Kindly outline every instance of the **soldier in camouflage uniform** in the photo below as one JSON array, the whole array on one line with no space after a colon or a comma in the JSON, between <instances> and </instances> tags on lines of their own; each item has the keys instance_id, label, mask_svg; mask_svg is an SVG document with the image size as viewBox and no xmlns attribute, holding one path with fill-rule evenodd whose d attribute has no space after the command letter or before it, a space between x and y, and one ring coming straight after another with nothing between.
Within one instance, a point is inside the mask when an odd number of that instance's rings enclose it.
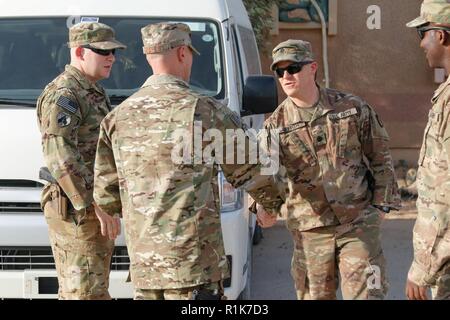
<instances>
[{"instance_id":1,"label":"soldier in camouflage uniform","mask_svg":"<svg viewBox=\"0 0 450 320\"><path fill-rule=\"evenodd\" d=\"M434 299L450 299L450 166L450 76L447 81L440 86L432 98L432 108L429 113L429 117L419 158L419 166L417 178L418 194L417 206L418 214L413 233L414 260L409 271L406 287L406 294L409 299L427 300L427 289L431 287L432 294ZM406 25L417 29L421 40L420 46L426 51L426 57L431 68L444 68L448 77L450 70L450 2L443 0L425 0L422 5L420 16Z\"/></svg>"},{"instance_id":2,"label":"soldier in camouflage uniform","mask_svg":"<svg viewBox=\"0 0 450 320\"><path fill-rule=\"evenodd\" d=\"M388 135L378 115L365 101L354 95L318 86L315 80L317 65L313 57L310 43L302 40L288 40L278 45L273 51L273 63L271 67L276 73L283 89L288 97L265 122L266 129L270 131L279 130L280 163L286 170L286 202L282 209L287 215L287 226L294 238L294 250L291 273L294 279L298 299L335 299L338 285L338 275L340 272L342 292L345 299L380 299L385 296L387 289L385 262L380 242L380 223L385 212L399 207L399 198L392 160L388 146ZM276 220L263 210L258 210L258 219L264 227L271 226Z\"/></svg>"},{"instance_id":3,"label":"soldier in camouflage uniform","mask_svg":"<svg viewBox=\"0 0 450 320\"><path fill-rule=\"evenodd\" d=\"M95 82L108 77L114 62L114 49L126 47L114 38L114 32L109 26L99 23L79 23L69 30L69 45L71 53L71 64L67 65L64 72L47 85L37 102L38 122L42 136L44 159L52 176L56 181L45 186L42 195L41 203L49 228L49 235L58 275L59 299L110 299L108 288L111 255L114 247L113 239L120 230L120 220L102 213L93 201L93 174L95 155L101 121L112 108L104 89ZM105 236L108 228L109 238Z\"/></svg>"},{"instance_id":4,"label":"soldier in camouflage uniform","mask_svg":"<svg viewBox=\"0 0 450 320\"><path fill-rule=\"evenodd\" d=\"M202 96L190 89L188 84L195 50L191 43L190 30L186 24L159 23L146 26L141 29L146 57L154 73L143 85L141 89L117 107L102 122L95 166L94 199L103 210L111 215L123 213L130 264L131 279L135 287L135 299L220 299L223 294L222 279L229 277L229 268L225 254L221 230L218 182L218 166L213 154L220 151L209 152L214 162L201 157L207 150L211 151L212 142L201 139L209 133L225 136L225 129L240 129L240 119L235 113L213 99ZM278 211L282 203L274 177L259 175L260 164L221 164L222 170L228 181L236 187L242 186L268 210ZM188 148L182 163L177 160L184 148ZM238 149L236 154L243 154L244 150ZM193 138L199 134L199 141ZM219 148L226 147L220 143Z\"/></svg>"}]
</instances>

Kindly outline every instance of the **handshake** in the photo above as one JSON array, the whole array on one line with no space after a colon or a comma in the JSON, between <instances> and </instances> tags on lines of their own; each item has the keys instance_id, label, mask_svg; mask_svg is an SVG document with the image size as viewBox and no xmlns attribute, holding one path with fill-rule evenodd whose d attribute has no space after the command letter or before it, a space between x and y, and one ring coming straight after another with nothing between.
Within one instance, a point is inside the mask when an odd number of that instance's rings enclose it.
<instances>
[{"instance_id":1,"label":"handshake","mask_svg":"<svg viewBox=\"0 0 450 320\"><path fill-rule=\"evenodd\" d=\"M259 204L254 203L251 207L250 210L251 211L257 215L257 223L263 228L269 228L273 226L276 223L277 219L277 215L272 215L270 214Z\"/></svg>"}]
</instances>

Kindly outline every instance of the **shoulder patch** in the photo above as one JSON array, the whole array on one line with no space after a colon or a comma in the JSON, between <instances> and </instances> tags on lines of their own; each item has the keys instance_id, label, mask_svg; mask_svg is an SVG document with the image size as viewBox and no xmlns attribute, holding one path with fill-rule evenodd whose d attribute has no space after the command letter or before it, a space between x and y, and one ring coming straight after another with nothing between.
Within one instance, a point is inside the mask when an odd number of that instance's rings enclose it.
<instances>
[{"instance_id":1,"label":"shoulder patch","mask_svg":"<svg viewBox=\"0 0 450 320\"><path fill-rule=\"evenodd\" d=\"M358 114L358 112L357 108L353 108L336 114L329 114L329 119L332 120L338 120L352 116Z\"/></svg>"},{"instance_id":2,"label":"shoulder patch","mask_svg":"<svg viewBox=\"0 0 450 320\"><path fill-rule=\"evenodd\" d=\"M68 126L71 122L71 116L63 112L59 112L57 116L57 123L59 127L64 127Z\"/></svg>"},{"instance_id":3,"label":"shoulder patch","mask_svg":"<svg viewBox=\"0 0 450 320\"><path fill-rule=\"evenodd\" d=\"M57 105L66 110L72 113L76 113L78 109L78 104L70 99L64 96L61 96L58 98Z\"/></svg>"}]
</instances>

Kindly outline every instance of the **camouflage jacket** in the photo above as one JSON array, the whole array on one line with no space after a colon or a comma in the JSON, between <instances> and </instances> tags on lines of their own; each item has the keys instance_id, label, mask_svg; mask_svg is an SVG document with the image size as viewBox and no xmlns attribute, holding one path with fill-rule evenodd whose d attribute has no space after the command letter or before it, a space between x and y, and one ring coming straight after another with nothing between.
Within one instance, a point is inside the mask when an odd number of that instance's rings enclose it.
<instances>
[{"instance_id":1,"label":"camouflage jacket","mask_svg":"<svg viewBox=\"0 0 450 320\"><path fill-rule=\"evenodd\" d=\"M429 113L429 119L426 127L419 159L419 166L417 179L418 195L417 205L418 215L413 232L414 260L409 272L408 278L417 284L422 286L435 284L436 279L445 264L450 263L450 230L449 226L450 216L450 90L450 77L446 83L442 84L436 92L432 100L433 106Z\"/></svg>"},{"instance_id":2,"label":"camouflage jacket","mask_svg":"<svg viewBox=\"0 0 450 320\"><path fill-rule=\"evenodd\" d=\"M400 204L393 163L388 146L388 135L380 119L371 107L358 97L330 89L320 89L320 96L315 114L310 122L302 121L298 108L288 97L264 123L268 131L279 130L280 164L286 168L286 203L282 210L287 212L287 224L289 229L303 231L319 227L350 223L370 204L397 208ZM365 164L363 157L367 159L370 169Z\"/></svg>"},{"instance_id":3,"label":"camouflage jacket","mask_svg":"<svg viewBox=\"0 0 450 320\"><path fill-rule=\"evenodd\" d=\"M79 70L72 66L67 65L64 72L47 85L37 102L37 109L38 123L42 136L42 144L45 162L51 173L68 197L76 211L89 207L93 200L93 170L100 125L101 121L111 109L110 102L103 88L88 81Z\"/></svg>"},{"instance_id":4,"label":"camouflage jacket","mask_svg":"<svg viewBox=\"0 0 450 320\"><path fill-rule=\"evenodd\" d=\"M201 137L206 135L226 137L225 129L237 129L240 124L237 115L213 99L204 97L192 91L184 81L169 75L152 75L140 90L125 101L106 117L102 123L95 167L94 199L103 210L110 214L123 214L127 243L131 261L130 268L131 278L135 287L143 289L163 289L188 287L221 280L230 275L221 232L217 160L208 163L202 154L213 154L210 139ZM243 186L249 193L269 210L277 211L283 203L271 178L258 176L259 165L244 164L240 165L222 164L222 169L226 179L236 187ZM187 161L180 163L176 159L187 146ZM224 147L226 143L220 142L220 148ZM237 155L245 152L237 150ZM220 152L217 148L215 157Z\"/></svg>"}]
</instances>

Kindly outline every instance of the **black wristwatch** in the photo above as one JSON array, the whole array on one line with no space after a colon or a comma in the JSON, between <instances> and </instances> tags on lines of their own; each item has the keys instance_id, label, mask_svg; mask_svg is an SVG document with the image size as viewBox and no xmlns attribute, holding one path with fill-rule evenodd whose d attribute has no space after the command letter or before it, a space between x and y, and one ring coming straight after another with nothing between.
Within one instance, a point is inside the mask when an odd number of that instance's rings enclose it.
<instances>
[{"instance_id":1,"label":"black wristwatch","mask_svg":"<svg viewBox=\"0 0 450 320\"><path fill-rule=\"evenodd\" d=\"M390 207L386 206L384 206L374 205L374 207L386 213L389 213L391 209Z\"/></svg>"}]
</instances>

